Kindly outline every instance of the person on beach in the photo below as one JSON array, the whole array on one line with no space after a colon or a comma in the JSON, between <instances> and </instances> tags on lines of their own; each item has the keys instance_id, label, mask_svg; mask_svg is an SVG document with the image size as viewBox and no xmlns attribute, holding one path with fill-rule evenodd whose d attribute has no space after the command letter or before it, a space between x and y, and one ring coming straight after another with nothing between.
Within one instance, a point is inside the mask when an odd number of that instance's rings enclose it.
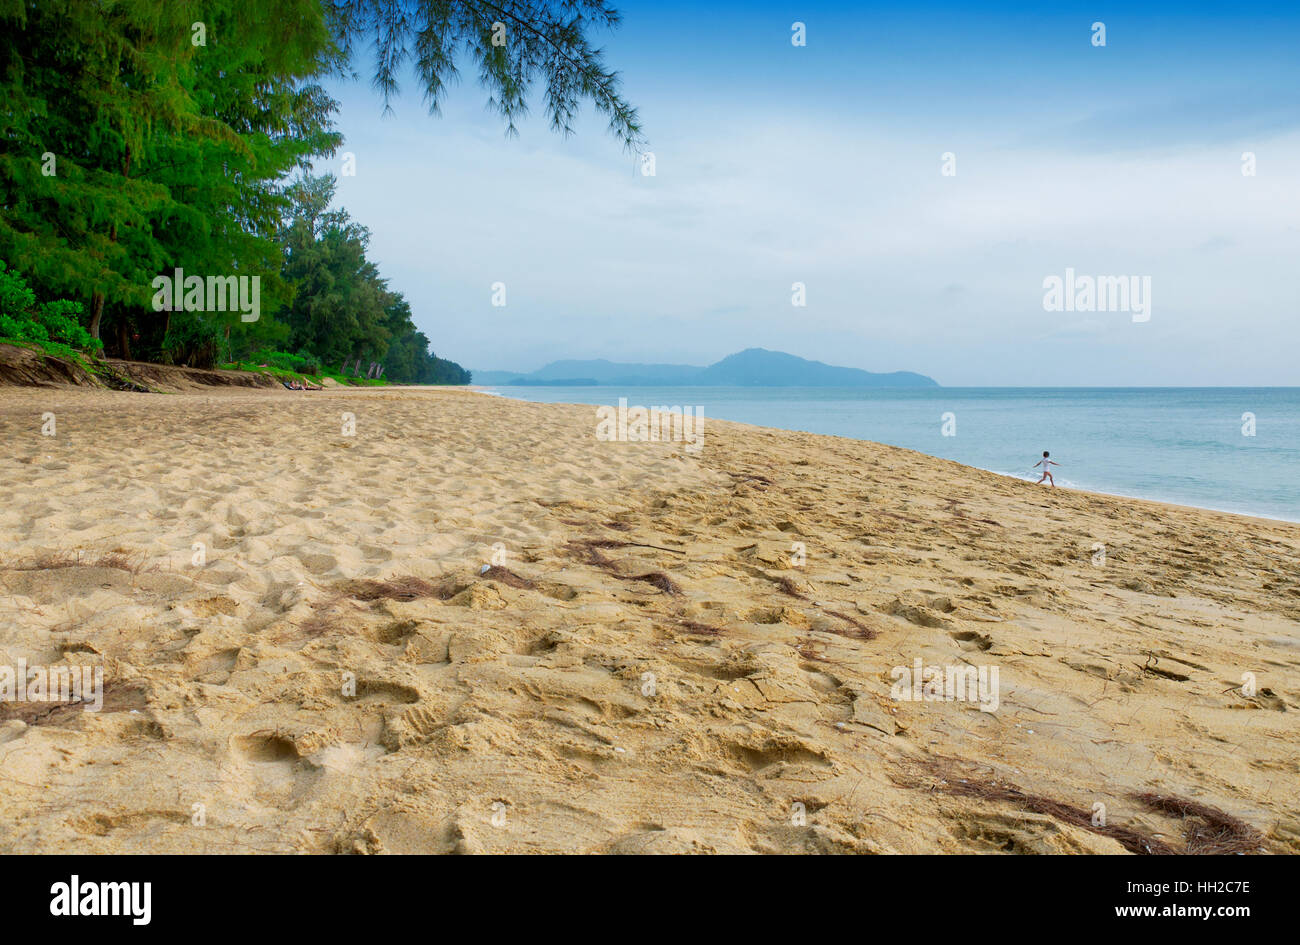
<instances>
[{"instance_id":1,"label":"person on beach","mask_svg":"<svg viewBox=\"0 0 1300 945\"><path fill-rule=\"evenodd\" d=\"M1038 485L1047 480L1053 488L1055 486L1054 479L1050 470L1050 466L1056 465L1060 464L1050 460L1048 451L1043 451L1043 457L1039 462L1035 463L1035 468L1042 466L1042 475L1037 483Z\"/></svg>"}]
</instances>

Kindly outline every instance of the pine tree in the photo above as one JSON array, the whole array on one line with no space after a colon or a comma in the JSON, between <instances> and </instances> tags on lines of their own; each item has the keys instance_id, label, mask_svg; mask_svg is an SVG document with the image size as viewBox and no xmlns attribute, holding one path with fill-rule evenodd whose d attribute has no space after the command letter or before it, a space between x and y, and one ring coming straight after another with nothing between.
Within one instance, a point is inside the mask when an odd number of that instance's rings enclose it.
<instances>
[{"instance_id":1,"label":"pine tree","mask_svg":"<svg viewBox=\"0 0 1300 945\"><path fill-rule=\"evenodd\" d=\"M117 320L119 348L125 348L128 325L166 328L167 315L151 312L152 278L175 267L225 274L262 272L274 279L280 267L273 239L285 202L280 178L312 155L331 153L340 141L328 122L335 104L308 80L339 64L319 0L221 0L159 4L150 0L0 0L0 86L6 103L0 121L0 254L44 292L87 300L91 335L99 337L105 317Z\"/></svg>"},{"instance_id":2,"label":"pine tree","mask_svg":"<svg viewBox=\"0 0 1300 945\"><path fill-rule=\"evenodd\" d=\"M0 259L24 276L40 299L68 298L83 305L89 332L97 341L108 327L114 352L199 365L284 343L325 360L394 357L390 378L426 381L469 377L463 369L432 354L427 337L415 330L407 302L391 290L365 255L369 233L342 210L330 210L333 180L308 176L313 158L334 153L341 141L331 121L337 106L317 83L326 75L342 73L356 44L372 40L378 57L374 82L387 102L406 63L412 65L434 114L460 54L469 55L510 133L525 110L529 87L540 81L551 127L567 135L580 102L587 99L608 117L611 131L630 148L642 145L640 126L587 34L618 24L618 14L599 0L168 0L0 0ZM257 275L263 282L263 319L244 324L235 313L154 311L152 279L180 268L196 275Z\"/></svg>"},{"instance_id":3,"label":"pine tree","mask_svg":"<svg viewBox=\"0 0 1300 945\"><path fill-rule=\"evenodd\" d=\"M618 26L621 15L601 0L330 0L323 0L341 49L348 55L359 41L372 42L377 56L373 83L386 101L399 90L398 74L409 64L415 71L431 114L437 114L445 88L458 74L457 53L468 53L490 95L489 103L505 120L508 134L515 133L515 119L527 113L527 96L534 82L542 81L546 116L553 129L567 135L581 101L589 101L608 118L610 131L629 148L639 148L644 140L636 110L621 97L619 74L605 68L602 52L591 45L589 33Z\"/></svg>"}]
</instances>

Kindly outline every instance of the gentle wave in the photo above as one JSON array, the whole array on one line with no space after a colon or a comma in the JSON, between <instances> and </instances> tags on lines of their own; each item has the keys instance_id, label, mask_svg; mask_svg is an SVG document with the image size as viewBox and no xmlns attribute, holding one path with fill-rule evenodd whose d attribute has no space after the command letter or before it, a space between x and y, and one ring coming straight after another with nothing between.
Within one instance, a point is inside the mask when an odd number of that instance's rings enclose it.
<instances>
[{"instance_id":1,"label":"gentle wave","mask_svg":"<svg viewBox=\"0 0 1300 945\"><path fill-rule=\"evenodd\" d=\"M1063 466L1053 469L1060 487L1290 521L1300 521L1300 388L1115 389L1111 388L964 388L863 390L838 388L586 387L492 387L490 393L529 401L615 405L622 396L632 405L686 404L702 406L705 417L887 443L1027 481L1036 481L1039 476L1028 471L1046 448ZM955 436L942 435L948 419Z\"/></svg>"}]
</instances>

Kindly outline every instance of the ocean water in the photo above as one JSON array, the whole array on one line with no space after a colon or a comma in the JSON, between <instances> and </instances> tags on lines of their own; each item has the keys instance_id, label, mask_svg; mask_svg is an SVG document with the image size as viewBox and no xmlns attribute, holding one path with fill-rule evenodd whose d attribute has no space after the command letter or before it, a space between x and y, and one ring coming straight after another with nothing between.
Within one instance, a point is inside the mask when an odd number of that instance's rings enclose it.
<instances>
[{"instance_id":1,"label":"ocean water","mask_svg":"<svg viewBox=\"0 0 1300 945\"><path fill-rule=\"evenodd\" d=\"M1057 485L1300 522L1300 388L965 388L868 390L841 388L686 387L487 387L488 391L523 400L617 406L620 396L631 406L689 405L703 408L706 450L709 417L886 443L1022 479L1037 480L1033 465L1046 449L1061 466L1053 468ZM955 435L943 436L944 414L955 417ZM1247 413L1254 416L1254 436L1243 434Z\"/></svg>"}]
</instances>

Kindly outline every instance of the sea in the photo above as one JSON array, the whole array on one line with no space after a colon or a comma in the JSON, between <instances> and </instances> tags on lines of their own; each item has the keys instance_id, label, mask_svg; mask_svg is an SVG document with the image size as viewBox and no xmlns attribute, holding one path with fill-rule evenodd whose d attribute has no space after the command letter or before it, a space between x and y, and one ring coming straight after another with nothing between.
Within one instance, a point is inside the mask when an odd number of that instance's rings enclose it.
<instances>
[{"instance_id":1,"label":"sea","mask_svg":"<svg viewBox=\"0 0 1300 945\"><path fill-rule=\"evenodd\" d=\"M706 450L709 417L891 444L1015 478L1038 480L1033 467L1046 449L1060 465L1052 468L1059 486L1290 521L1300 522L1300 388L941 388L907 389L724 387L491 386L486 391L520 400L617 406L621 397L631 406L676 405L703 408Z\"/></svg>"}]
</instances>

